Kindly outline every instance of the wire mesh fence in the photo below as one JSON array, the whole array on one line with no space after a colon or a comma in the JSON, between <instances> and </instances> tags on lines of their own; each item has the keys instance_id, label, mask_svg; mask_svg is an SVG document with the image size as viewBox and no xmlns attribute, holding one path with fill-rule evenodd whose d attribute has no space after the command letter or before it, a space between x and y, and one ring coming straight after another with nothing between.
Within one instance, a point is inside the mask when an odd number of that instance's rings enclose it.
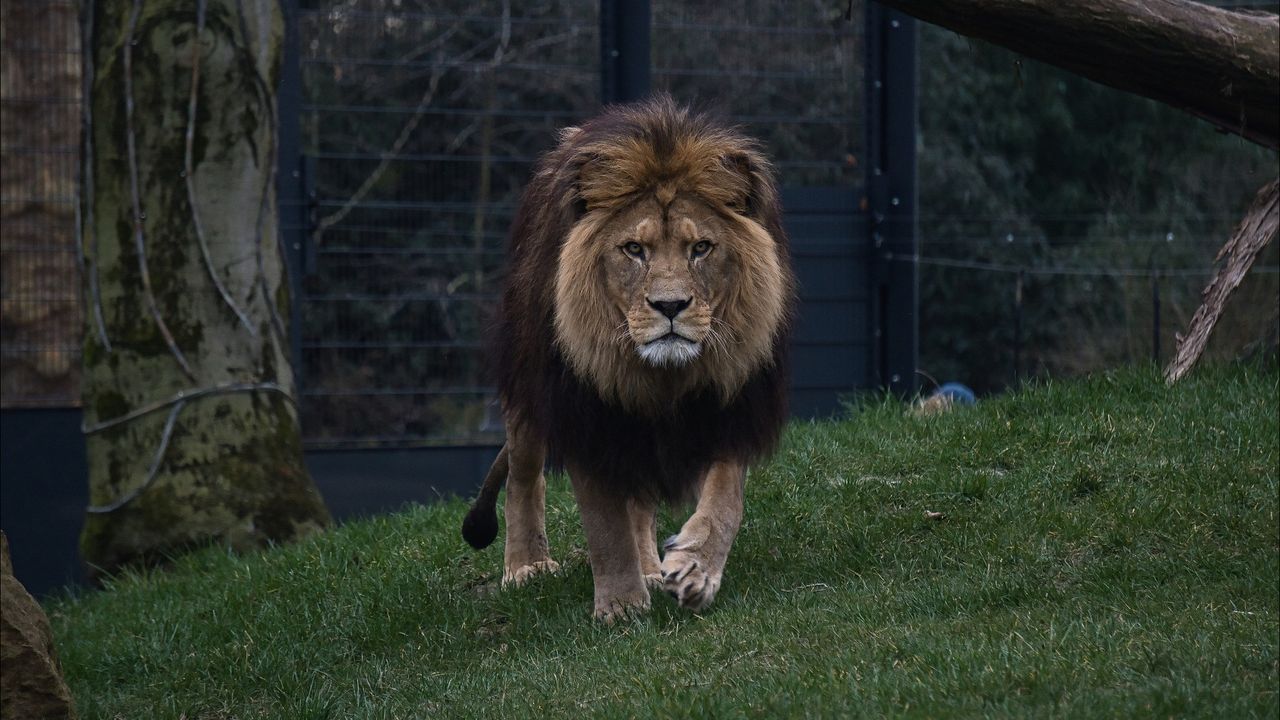
<instances>
[{"instance_id":1,"label":"wire mesh fence","mask_svg":"<svg viewBox=\"0 0 1280 720\"><path fill-rule=\"evenodd\" d=\"M702 3L655 0L652 4L652 68L654 89L667 90L682 101L707 105L741 126L752 136L761 139L777 166L779 183L786 186L861 186L864 172L860 165L865 127L863 3L834 3L811 0L789 3L760 0Z\"/></svg>"},{"instance_id":2,"label":"wire mesh fence","mask_svg":"<svg viewBox=\"0 0 1280 720\"><path fill-rule=\"evenodd\" d=\"M965 234L929 233L929 225L942 226L955 218L921 217L923 235L917 257L893 259L918 264L922 290L922 370L933 383L959 379L984 392L997 391L1033 377L1069 377L1129 363L1167 364L1176 350L1178 333L1184 332L1214 271L1216 255L1238 218L1211 213L1171 231L1168 218L1121 217L1128 230L1122 235L1078 237L1054 234L1052 228L1086 218L1039 218L1036 222L1050 232L1023 236L995 228L1005 223L995 219L967 219ZM1275 346L1280 305L1280 271L1274 246L1260 257L1216 330L1206 358L1222 360L1244 356ZM981 332L956 333L955 325L966 322L956 311L982 314L967 327L982 326Z\"/></svg>"},{"instance_id":3,"label":"wire mesh fence","mask_svg":"<svg viewBox=\"0 0 1280 720\"><path fill-rule=\"evenodd\" d=\"M81 84L80 41L76 2L5 2L1 9L3 68L0 78L0 262L0 407L65 407L79 404L80 309L76 243Z\"/></svg>"},{"instance_id":4,"label":"wire mesh fence","mask_svg":"<svg viewBox=\"0 0 1280 720\"><path fill-rule=\"evenodd\" d=\"M601 104L600 4L593 0L546 0L528 3L475 0L463 3L307 3L301 10L298 26L303 68L302 139L312 194L309 262L301 301L303 426L313 447L351 447L388 444L453 445L493 441L500 429L483 361L484 329L496 295L505 236L533 162L554 141L557 131L597 112ZM653 86L727 115L763 140L786 185L855 185L861 180L862 23L825 3L784 5L766 0L740 0L728 3L653 2Z\"/></svg>"},{"instance_id":5,"label":"wire mesh fence","mask_svg":"<svg viewBox=\"0 0 1280 720\"><path fill-rule=\"evenodd\" d=\"M532 163L555 140L557 130L590 115L600 105L597 3L592 0L547 0L523 3L488 2L308 3L299 12L303 93L301 133L313 200L310 255L301 302L303 424L311 446L346 447L395 443L454 445L493 442L498 436L482 351L486 317L496 298L504 239Z\"/></svg>"}]
</instances>

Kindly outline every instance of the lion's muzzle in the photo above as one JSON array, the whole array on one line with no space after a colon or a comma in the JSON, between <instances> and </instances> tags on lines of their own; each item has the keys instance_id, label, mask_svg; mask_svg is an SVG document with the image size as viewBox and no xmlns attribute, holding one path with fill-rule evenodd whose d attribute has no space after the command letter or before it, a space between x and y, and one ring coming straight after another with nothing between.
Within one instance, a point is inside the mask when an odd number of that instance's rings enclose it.
<instances>
[{"instance_id":1,"label":"lion's muzzle","mask_svg":"<svg viewBox=\"0 0 1280 720\"><path fill-rule=\"evenodd\" d=\"M685 364L697 358L701 351L701 343L688 339L673 330L665 335L649 342L638 345L637 351L641 358L652 365L659 367L677 367Z\"/></svg>"}]
</instances>

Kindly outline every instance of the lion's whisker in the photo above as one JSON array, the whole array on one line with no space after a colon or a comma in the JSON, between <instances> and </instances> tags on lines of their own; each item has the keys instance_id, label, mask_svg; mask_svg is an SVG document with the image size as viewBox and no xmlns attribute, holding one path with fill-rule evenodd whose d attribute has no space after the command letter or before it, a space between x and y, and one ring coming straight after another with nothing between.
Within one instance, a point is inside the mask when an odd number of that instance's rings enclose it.
<instances>
[{"instance_id":1,"label":"lion's whisker","mask_svg":"<svg viewBox=\"0 0 1280 720\"><path fill-rule=\"evenodd\" d=\"M712 350L726 350L726 340L723 334L715 328L714 323L708 330L704 341Z\"/></svg>"},{"instance_id":2,"label":"lion's whisker","mask_svg":"<svg viewBox=\"0 0 1280 720\"><path fill-rule=\"evenodd\" d=\"M742 340L734 336L733 330L728 323L721 319L713 316L711 320L712 323L711 328L712 332L718 332L716 329L717 324L725 328L729 337L724 337L725 333L720 333L726 343L737 345L742 344Z\"/></svg>"},{"instance_id":3,"label":"lion's whisker","mask_svg":"<svg viewBox=\"0 0 1280 720\"><path fill-rule=\"evenodd\" d=\"M625 346L629 338L629 327L627 322L625 319L615 327L615 331L612 337L612 341L613 343Z\"/></svg>"}]
</instances>

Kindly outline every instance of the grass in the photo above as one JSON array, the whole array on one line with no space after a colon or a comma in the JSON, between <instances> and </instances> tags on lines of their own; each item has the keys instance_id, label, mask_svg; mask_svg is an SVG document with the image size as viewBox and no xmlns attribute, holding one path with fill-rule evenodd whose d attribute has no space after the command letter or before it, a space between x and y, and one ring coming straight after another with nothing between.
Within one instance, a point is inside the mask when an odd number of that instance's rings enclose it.
<instances>
[{"instance_id":1,"label":"grass","mask_svg":"<svg viewBox=\"0 0 1280 720\"><path fill-rule=\"evenodd\" d=\"M1280 374L1274 364L1206 368L1173 390L1165 388L1154 369L1124 370L1083 381L1048 382L939 417L910 419L895 402L857 405L845 421L792 425L776 458L749 476L746 520L716 604L700 616L681 611L659 595L648 618L609 629L590 622L591 579L575 507L563 479L548 494L548 531L563 573L499 593L500 543L478 554L466 549L457 531L465 506L456 500L346 525L311 541L246 557L210 550L183 557L172 571L124 575L102 591L60 600L49 607L67 677L84 718L773 717L1277 717L1280 713L1280 523L1277 516L1280 431ZM659 532L674 532L679 518L665 517Z\"/></svg>"}]
</instances>

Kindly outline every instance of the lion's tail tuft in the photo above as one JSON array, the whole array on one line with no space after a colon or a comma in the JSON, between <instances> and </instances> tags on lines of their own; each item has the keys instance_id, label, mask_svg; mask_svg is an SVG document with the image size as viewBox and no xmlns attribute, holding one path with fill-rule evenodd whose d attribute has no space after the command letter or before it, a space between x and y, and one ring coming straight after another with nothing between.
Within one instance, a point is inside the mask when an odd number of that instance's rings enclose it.
<instances>
[{"instance_id":1,"label":"lion's tail tuft","mask_svg":"<svg viewBox=\"0 0 1280 720\"><path fill-rule=\"evenodd\" d=\"M490 545L496 537L498 532L498 525L496 509L494 504L481 504L478 500L472 507L465 518L462 525L462 536L474 549L482 549Z\"/></svg>"},{"instance_id":2,"label":"lion's tail tuft","mask_svg":"<svg viewBox=\"0 0 1280 720\"><path fill-rule=\"evenodd\" d=\"M471 508L463 522L461 531L464 539L475 549L482 549L490 545L498 534L498 523L496 509L497 497L508 476L508 449L504 445L491 467Z\"/></svg>"}]
</instances>

